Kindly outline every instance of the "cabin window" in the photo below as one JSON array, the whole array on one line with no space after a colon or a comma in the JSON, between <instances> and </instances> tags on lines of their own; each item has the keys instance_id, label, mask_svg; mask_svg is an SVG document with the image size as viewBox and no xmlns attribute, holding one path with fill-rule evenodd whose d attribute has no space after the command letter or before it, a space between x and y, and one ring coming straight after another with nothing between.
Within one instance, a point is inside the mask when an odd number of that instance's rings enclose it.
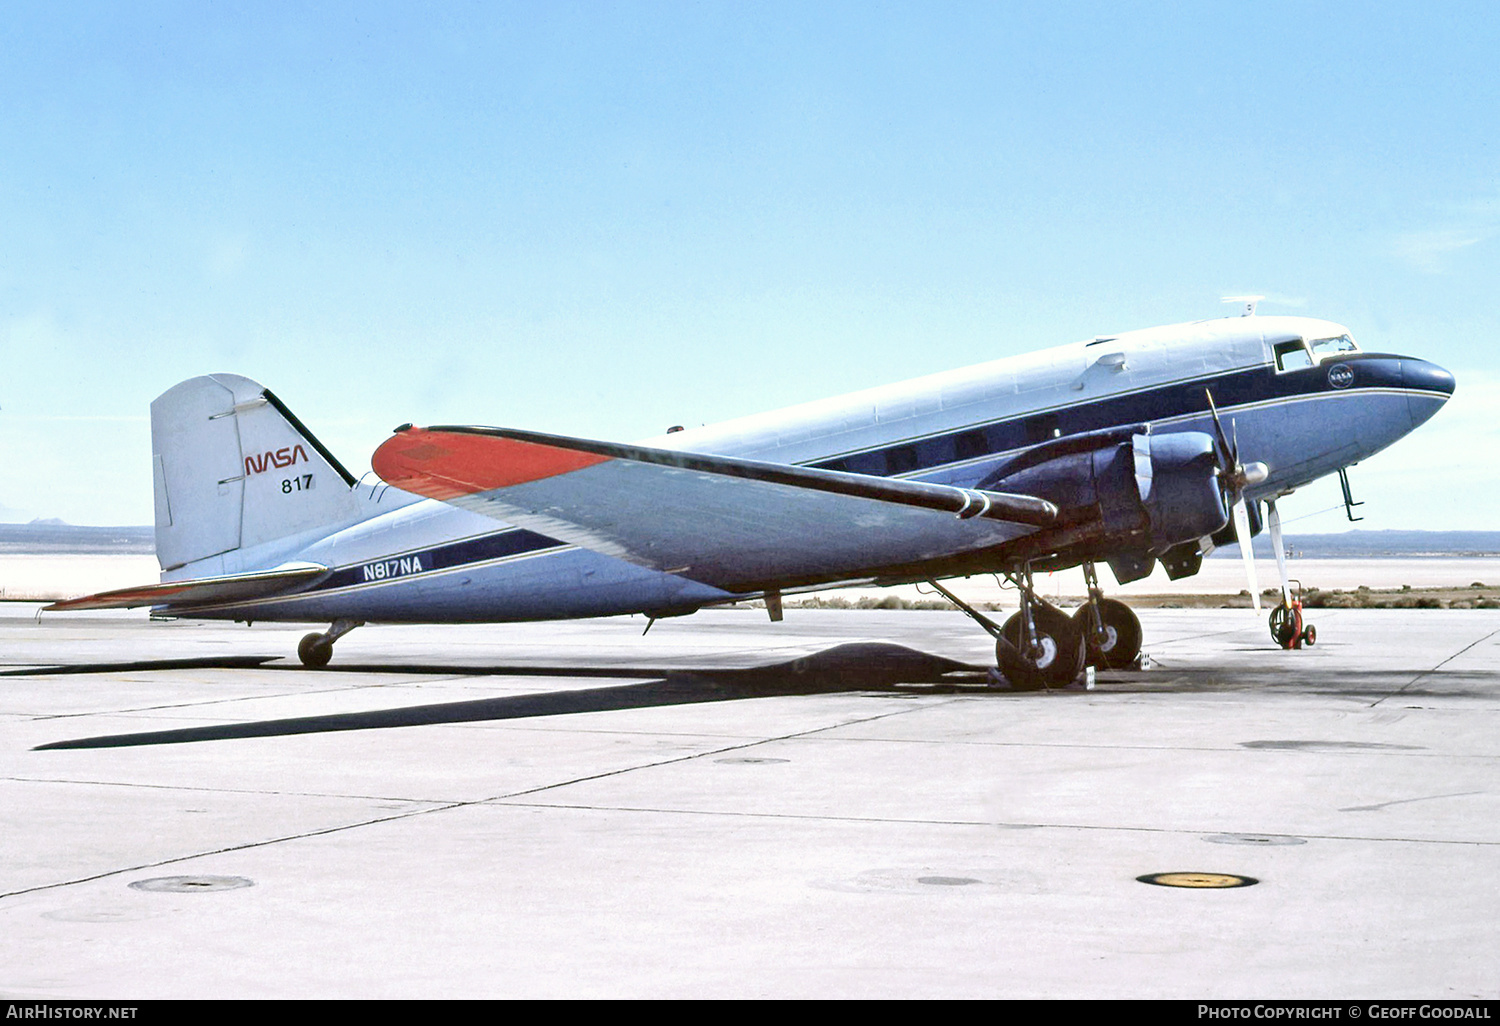
<instances>
[{"instance_id":1,"label":"cabin window","mask_svg":"<svg viewBox=\"0 0 1500 1026\"><path fill-rule=\"evenodd\" d=\"M915 444L915 448L918 467L923 469L940 466L953 462L955 458L955 442L951 437L938 437L924 440Z\"/></svg>"},{"instance_id":2,"label":"cabin window","mask_svg":"<svg viewBox=\"0 0 1500 1026\"><path fill-rule=\"evenodd\" d=\"M1054 414L1046 414L1028 419L1025 423L1028 444L1034 444L1050 440L1062 436L1058 415Z\"/></svg>"},{"instance_id":3,"label":"cabin window","mask_svg":"<svg viewBox=\"0 0 1500 1026\"><path fill-rule=\"evenodd\" d=\"M1277 371L1287 371L1310 367L1313 365L1313 359L1305 344L1301 339L1277 343L1274 348Z\"/></svg>"},{"instance_id":4,"label":"cabin window","mask_svg":"<svg viewBox=\"0 0 1500 1026\"><path fill-rule=\"evenodd\" d=\"M987 441L983 430L971 430L959 434L955 440L956 454L957 458L961 460L975 459L989 454L991 450Z\"/></svg>"},{"instance_id":5,"label":"cabin window","mask_svg":"<svg viewBox=\"0 0 1500 1026\"><path fill-rule=\"evenodd\" d=\"M842 469L852 473L879 476L885 474L885 465L884 454L878 451L873 451L847 457L842 461L845 465Z\"/></svg>"},{"instance_id":6,"label":"cabin window","mask_svg":"<svg viewBox=\"0 0 1500 1026\"><path fill-rule=\"evenodd\" d=\"M1358 348L1353 339L1347 333L1336 337L1311 340L1310 345L1314 358L1319 360L1345 353L1357 352Z\"/></svg>"},{"instance_id":7,"label":"cabin window","mask_svg":"<svg viewBox=\"0 0 1500 1026\"><path fill-rule=\"evenodd\" d=\"M1024 422L1011 421L999 424L991 425L983 429L987 454L999 453L1026 444L1024 436Z\"/></svg>"},{"instance_id":8,"label":"cabin window","mask_svg":"<svg viewBox=\"0 0 1500 1026\"><path fill-rule=\"evenodd\" d=\"M917 455L915 448L909 444L893 448L886 453L886 474L891 475L907 473L917 470L918 465Z\"/></svg>"}]
</instances>

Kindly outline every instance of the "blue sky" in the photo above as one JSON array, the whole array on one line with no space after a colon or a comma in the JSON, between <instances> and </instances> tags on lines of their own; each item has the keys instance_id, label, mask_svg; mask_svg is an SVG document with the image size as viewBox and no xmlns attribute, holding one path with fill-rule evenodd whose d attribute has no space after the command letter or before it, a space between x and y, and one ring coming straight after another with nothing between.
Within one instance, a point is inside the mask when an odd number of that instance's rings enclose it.
<instances>
[{"instance_id":1,"label":"blue sky","mask_svg":"<svg viewBox=\"0 0 1500 1026\"><path fill-rule=\"evenodd\" d=\"M1262 311L1311 314L1348 324L1365 347L1429 357L1458 374L1458 395L1431 424L1352 473L1370 527L1495 528L1500 475L1495 468L1500 210L1500 18L1491 5L1127 5L620 3L8 4L0 25L0 517L58 516L75 523L150 523L148 402L176 381L211 370L244 373L269 385L358 473L395 423L483 422L626 440L1115 331L1220 315L1222 295L1265 293ZM1305 530L1342 530L1331 488L1283 504Z\"/></svg>"}]
</instances>

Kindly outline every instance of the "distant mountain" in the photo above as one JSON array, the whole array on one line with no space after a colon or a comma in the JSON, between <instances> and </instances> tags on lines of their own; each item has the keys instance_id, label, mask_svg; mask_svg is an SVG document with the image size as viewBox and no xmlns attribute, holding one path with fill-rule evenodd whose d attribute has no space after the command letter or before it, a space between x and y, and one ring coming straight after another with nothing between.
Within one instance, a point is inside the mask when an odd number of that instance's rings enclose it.
<instances>
[{"instance_id":1,"label":"distant mountain","mask_svg":"<svg viewBox=\"0 0 1500 1026\"><path fill-rule=\"evenodd\" d=\"M1335 534L1284 534L1283 543L1299 558L1463 557L1500 555L1500 531L1479 531L1353 530ZM1252 543L1257 557L1274 558L1268 533L1263 531ZM1238 546L1232 543L1215 551L1212 558L1238 558Z\"/></svg>"},{"instance_id":2,"label":"distant mountain","mask_svg":"<svg viewBox=\"0 0 1500 1026\"><path fill-rule=\"evenodd\" d=\"M47 519L24 524L0 524L0 554L154 554L154 528L147 526L102 527L70 525L56 519Z\"/></svg>"}]
</instances>

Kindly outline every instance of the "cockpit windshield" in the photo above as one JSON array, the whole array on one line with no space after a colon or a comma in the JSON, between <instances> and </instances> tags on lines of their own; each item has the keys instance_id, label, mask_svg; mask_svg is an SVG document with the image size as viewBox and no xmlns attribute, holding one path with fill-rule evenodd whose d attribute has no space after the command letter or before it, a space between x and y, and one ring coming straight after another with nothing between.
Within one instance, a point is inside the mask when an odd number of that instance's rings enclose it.
<instances>
[{"instance_id":1,"label":"cockpit windshield","mask_svg":"<svg viewBox=\"0 0 1500 1026\"><path fill-rule=\"evenodd\" d=\"M1348 333L1335 337L1308 340L1315 361L1342 353L1357 352L1359 348Z\"/></svg>"},{"instance_id":2,"label":"cockpit windshield","mask_svg":"<svg viewBox=\"0 0 1500 1026\"><path fill-rule=\"evenodd\" d=\"M1273 345L1276 369L1281 372L1313 367L1325 360L1336 358L1343 354L1358 352L1358 348L1351 336L1346 333L1338 336L1311 339L1293 338Z\"/></svg>"}]
</instances>

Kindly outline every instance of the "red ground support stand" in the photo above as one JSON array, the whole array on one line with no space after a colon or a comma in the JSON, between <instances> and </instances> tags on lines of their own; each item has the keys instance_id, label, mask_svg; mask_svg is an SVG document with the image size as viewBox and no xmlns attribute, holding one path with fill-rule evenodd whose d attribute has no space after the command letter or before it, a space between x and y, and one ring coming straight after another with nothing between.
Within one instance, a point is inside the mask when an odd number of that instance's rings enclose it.
<instances>
[{"instance_id":1,"label":"red ground support stand","mask_svg":"<svg viewBox=\"0 0 1500 1026\"><path fill-rule=\"evenodd\" d=\"M1295 581L1297 588L1295 597L1275 607L1270 614L1269 623L1272 638L1284 649L1300 649L1305 646L1310 647L1316 643L1316 629L1312 624L1304 625L1301 597L1301 581Z\"/></svg>"}]
</instances>

